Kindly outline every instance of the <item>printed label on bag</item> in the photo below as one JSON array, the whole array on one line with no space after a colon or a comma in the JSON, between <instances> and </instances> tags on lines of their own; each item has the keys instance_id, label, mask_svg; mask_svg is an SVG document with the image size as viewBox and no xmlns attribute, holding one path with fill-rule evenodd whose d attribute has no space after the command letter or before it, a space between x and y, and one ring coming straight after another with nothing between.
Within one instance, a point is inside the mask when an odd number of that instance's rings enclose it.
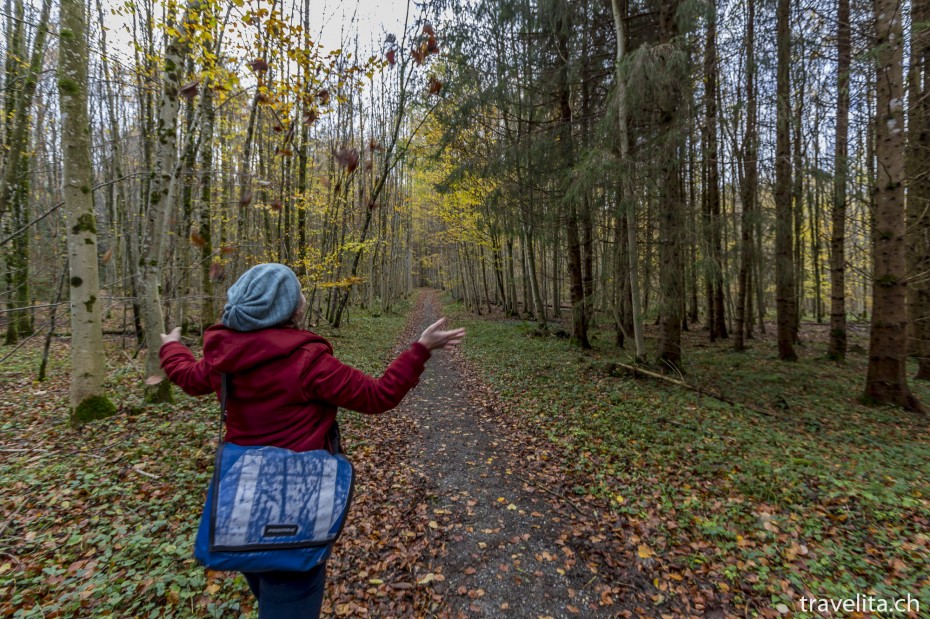
<instances>
[{"instance_id":1,"label":"printed label on bag","mask_svg":"<svg viewBox=\"0 0 930 619\"><path fill-rule=\"evenodd\" d=\"M294 536L298 533L298 525L294 524L273 524L264 526L263 537Z\"/></svg>"}]
</instances>

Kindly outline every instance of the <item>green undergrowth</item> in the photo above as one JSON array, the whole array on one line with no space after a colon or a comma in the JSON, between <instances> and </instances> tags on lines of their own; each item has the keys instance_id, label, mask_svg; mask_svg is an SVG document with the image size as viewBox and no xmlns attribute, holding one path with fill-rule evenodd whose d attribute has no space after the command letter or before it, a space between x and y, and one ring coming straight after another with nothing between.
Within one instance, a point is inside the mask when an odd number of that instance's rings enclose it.
<instances>
[{"instance_id":1,"label":"green undergrowth","mask_svg":"<svg viewBox=\"0 0 930 619\"><path fill-rule=\"evenodd\" d=\"M774 342L753 340L745 353L731 352L729 341L708 345L705 331L686 335L684 380L738 404L734 405L659 380L634 376L609 362L630 363L629 353L613 346L613 332L595 330L594 350L584 354L562 338L539 335L531 323L474 317L456 304L446 306L458 325L469 329L463 350L512 411L530 425L540 427L566 456L562 460L576 493L602 496L638 529L671 571L682 570L710 581L734 604L754 612L782 605L799 610L799 596L854 598L858 594L889 598L911 595L930 608L930 443L925 420L890 407L865 407L858 403L865 375L866 355L852 355L845 367L828 362L816 331L801 349L798 363L778 362ZM928 385L914 384L913 389L930 405Z\"/></svg>"},{"instance_id":2,"label":"green undergrowth","mask_svg":"<svg viewBox=\"0 0 930 619\"><path fill-rule=\"evenodd\" d=\"M119 349L119 339L108 341L108 394L119 410L115 416L72 429L68 423L68 341L55 342L47 382L35 382L41 346L25 349L0 370L0 568L0 617L209 617L252 616L252 601L242 577L206 572L192 560L193 539L211 470L218 428L218 407L214 397L192 398L175 389L176 404L142 406L143 382L138 370ZM374 318L354 310L351 321L338 332L321 328L321 335L331 338L337 358L377 375L402 329L407 305L393 313ZM354 443L367 425L359 416L343 416L346 441Z\"/></svg>"}]
</instances>

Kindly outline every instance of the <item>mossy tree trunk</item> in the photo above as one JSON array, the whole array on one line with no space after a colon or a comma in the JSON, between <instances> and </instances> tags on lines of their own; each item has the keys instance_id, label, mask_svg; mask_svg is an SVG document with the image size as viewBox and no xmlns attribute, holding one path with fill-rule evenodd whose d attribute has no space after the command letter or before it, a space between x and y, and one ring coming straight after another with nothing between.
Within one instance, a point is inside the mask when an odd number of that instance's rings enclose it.
<instances>
[{"instance_id":1,"label":"mossy tree trunk","mask_svg":"<svg viewBox=\"0 0 930 619\"><path fill-rule=\"evenodd\" d=\"M51 0L44 0L38 25L32 45L29 64L20 71L19 62L8 59L7 66L8 112L11 116L6 146L8 150L0 182L0 219L8 208L13 207L8 221L11 229L18 230L25 226L29 219L30 159L29 150L30 120L34 97L45 54ZM21 233L14 238L6 253L7 279L10 306L23 308L29 305L29 233ZM17 310L9 314L6 343L13 344L21 337L31 335L33 330L31 315L28 310ZM15 47L9 50L9 56L26 56L26 46L22 32L22 23L16 23L18 34L7 42ZM23 1L17 1L17 14L21 21L23 13Z\"/></svg>"},{"instance_id":2,"label":"mossy tree trunk","mask_svg":"<svg viewBox=\"0 0 930 619\"><path fill-rule=\"evenodd\" d=\"M156 141L155 165L151 178L138 268L139 285L142 295L141 304L147 352L146 357L146 377L164 377L159 361L160 335L166 331L160 289L169 219L177 194L177 154L179 98L187 50L186 37L187 9L182 10L181 19L177 20L177 6L169 6L168 26L176 32L167 42L162 73L162 89L158 106L158 117L156 125ZM164 380L146 386L145 398L149 403L172 401L169 381Z\"/></svg>"},{"instance_id":3,"label":"mossy tree trunk","mask_svg":"<svg viewBox=\"0 0 930 619\"><path fill-rule=\"evenodd\" d=\"M69 263L72 337L71 422L77 424L112 415L116 409L103 393L104 355L97 255L96 223L93 204L90 129L87 107L87 75L88 55L85 18L86 8L81 0L61 0L58 81L62 122L63 182Z\"/></svg>"}]
</instances>

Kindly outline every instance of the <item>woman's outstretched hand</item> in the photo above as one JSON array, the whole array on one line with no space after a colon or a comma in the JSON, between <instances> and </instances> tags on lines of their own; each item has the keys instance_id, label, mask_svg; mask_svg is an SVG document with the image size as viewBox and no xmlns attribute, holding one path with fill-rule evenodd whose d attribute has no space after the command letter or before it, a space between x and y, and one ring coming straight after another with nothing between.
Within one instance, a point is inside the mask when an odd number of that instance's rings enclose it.
<instances>
[{"instance_id":1,"label":"woman's outstretched hand","mask_svg":"<svg viewBox=\"0 0 930 619\"><path fill-rule=\"evenodd\" d=\"M170 342L181 342L181 327L176 327L168 334L160 334L162 345L164 345Z\"/></svg>"},{"instance_id":2,"label":"woman's outstretched hand","mask_svg":"<svg viewBox=\"0 0 930 619\"><path fill-rule=\"evenodd\" d=\"M418 341L430 351L438 349L442 349L456 345L461 341L465 334L465 329L461 328L450 330L441 330L440 327L445 323L445 318L441 318L426 329L422 334Z\"/></svg>"}]
</instances>

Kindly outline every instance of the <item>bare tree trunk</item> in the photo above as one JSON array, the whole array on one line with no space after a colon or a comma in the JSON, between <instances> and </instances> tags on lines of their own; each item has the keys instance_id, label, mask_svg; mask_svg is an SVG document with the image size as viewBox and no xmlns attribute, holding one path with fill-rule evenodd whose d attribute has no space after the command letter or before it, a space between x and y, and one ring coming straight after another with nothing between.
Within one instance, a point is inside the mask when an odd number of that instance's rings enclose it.
<instances>
[{"instance_id":1,"label":"bare tree trunk","mask_svg":"<svg viewBox=\"0 0 930 619\"><path fill-rule=\"evenodd\" d=\"M60 38L58 82L62 120L62 143L64 172L63 191L68 228L67 241L69 257L72 343L71 409L70 422L75 425L112 415L117 411L102 390L105 370L97 255L96 230L92 191L93 173L91 166L90 129L87 107L87 83L88 52L86 40L86 8L82 0L62 0L60 4Z\"/></svg>"},{"instance_id":2,"label":"bare tree trunk","mask_svg":"<svg viewBox=\"0 0 930 619\"><path fill-rule=\"evenodd\" d=\"M201 168L201 183L199 232L204 241L201 250L201 261L202 299L200 320L201 332L216 322L216 313L214 297L214 284L212 275L213 263L216 259L212 257L214 249L212 223L213 157L213 144L215 115L212 89L207 89L203 94L203 110L202 139L200 152Z\"/></svg>"},{"instance_id":3,"label":"bare tree trunk","mask_svg":"<svg viewBox=\"0 0 930 619\"><path fill-rule=\"evenodd\" d=\"M848 133L850 97L849 92L849 74L851 58L851 32L849 0L838 0L838 19L837 42L838 63L837 88L838 92L836 121L834 179L833 195L830 267L831 273L831 315L828 357L839 362L845 361L847 345L846 308L845 297L845 239L846 217L846 191L848 162Z\"/></svg>"},{"instance_id":4,"label":"bare tree trunk","mask_svg":"<svg viewBox=\"0 0 930 619\"><path fill-rule=\"evenodd\" d=\"M805 281L803 227L804 212L803 203L803 190L804 184L803 167L804 153L802 137L803 115L807 79L803 62L798 65L798 77L795 88L797 104L793 121L794 138L792 144L793 169L791 187L792 220L794 228L793 239L793 260L795 297L792 327L792 336L795 343L800 343L799 333L800 322L803 311ZM803 59L805 52L803 39L798 53Z\"/></svg>"},{"instance_id":5,"label":"bare tree trunk","mask_svg":"<svg viewBox=\"0 0 930 619\"><path fill-rule=\"evenodd\" d=\"M758 173L757 163L758 149L757 144L758 138L756 122L757 105L755 83L756 68L755 55L755 0L747 0L746 67L746 100L747 112L745 132L742 149L742 181L740 186L742 207L740 261L736 315L737 326L734 341L734 349L741 352L745 347L745 339L750 335L751 311L751 295L750 284L754 253L753 229L755 225Z\"/></svg>"},{"instance_id":6,"label":"bare tree trunk","mask_svg":"<svg viewBox=\"0 0 930 619\"><path fill-rule=\"evenodd\" d=\"M681 250L682 222L680 191L680 166L678 118L682 95L682 84L677 71L673 76L674 54L680 53L676 40L678 36L678 0L662 3L659 15L659 42L666 47L664 62L666 84L660 107L659 134L662 145L660 152L661 187L659 224L660 246L660 301L658 357L665 370L681 370L681 327L684 292Z\"/></svg>"},{"instance_id":7,"label":"bare tree trunk","mask_svg":"<svg viewBox=\"0 0 930 619\"><path fill-rule=\"evenodd\" d=\"M616 64L616 81L618 108L618 124L621 159L626 170L625 175L629 178L620 180L620 193L618 200L626 220L628 273L630 288L630 299L635 347L635 356L638 361L644 360L646 355L642 321L642 306L640 288L638 262L637 221L634 201L625 188L631 186L632 168L629 157L630 153L630 145L625 80L620 67L626 53L627 38L625 22L628 6L628 0L612 0L612 8L617 39Z\"/></svg>"},{"instance_id":8,"label":"bare tree trunk","mask_svg":"<svg viewBox=\"0 0 930 619\"><path fill-rule=\"evenodd\" d=\"M926 166L930 158L930 0L912 0L911 31L911 62L909 74L909 93L907 167L908 271L912 278L908 284L908 310L914 343L913 350L918 362L917 380L930 380L930 213L930 172Z\"/></svg>"},{"instance_id":9,"label":"bare tree trunk","mask_svg":"<svg viewBox=\"0 0 930 619\"><path fill-rule=\"evenodd\" d=\"M792 237L791 175L790 144L790 93L789 74L790 52L790 0L777 0L777 99L775 183L776 225L775 231L776 273L776 302L779 358L786 361L796 361L797 356L794 350L795 292L792 253L793 248Z\"/></svg>"},{"instance_id":10,"label":"bare tree trunk","mask_svg":"<svg viewBox=\"0 0 930 619\"><path fill-rule=\"evenodd\" d=\"M908 388L906 377L907 343L905 213L904 194L904 110L902 9L901 0L872 0L876 26L876 94L875 151L877 166L873 238L873 306L867 375L863 399L871 402L895 404L916 411L923 411L921 404Z\"/></svg>"},{"instance_id":11,"label":"bare tree trunk","mask_svg":"<svg viewBox=\"0 0 930 619\"><path fill-rule=\"evenodd\" d=\"M711 342L717 337L728 338L725 316L723 284L723 266L721 242L721 203L718 161L718 142L717 117L718 77L716 35L716 8L715 3L710 10L706 35L704 64L705 82L705 113L704 132L706 181L707 243L709 252L708 269L708 301L710 320L709 331Z\"/></svg>"},{"instance_id":12,"label":"bare tree trunk","mask_svg":"<svg viewBox=\"0 0 930 619\"><path fill-rule=\"evenodd\" d=\"M523 224L523 242L525 261L525 268L528 285L528 291L532 298L527 300L527 307L532 301L533 313L535 318L540 328L545 330L547 322L545 309L540 290L533 239L531 228L528 224Z\"/></svg>"}]
</instances>

